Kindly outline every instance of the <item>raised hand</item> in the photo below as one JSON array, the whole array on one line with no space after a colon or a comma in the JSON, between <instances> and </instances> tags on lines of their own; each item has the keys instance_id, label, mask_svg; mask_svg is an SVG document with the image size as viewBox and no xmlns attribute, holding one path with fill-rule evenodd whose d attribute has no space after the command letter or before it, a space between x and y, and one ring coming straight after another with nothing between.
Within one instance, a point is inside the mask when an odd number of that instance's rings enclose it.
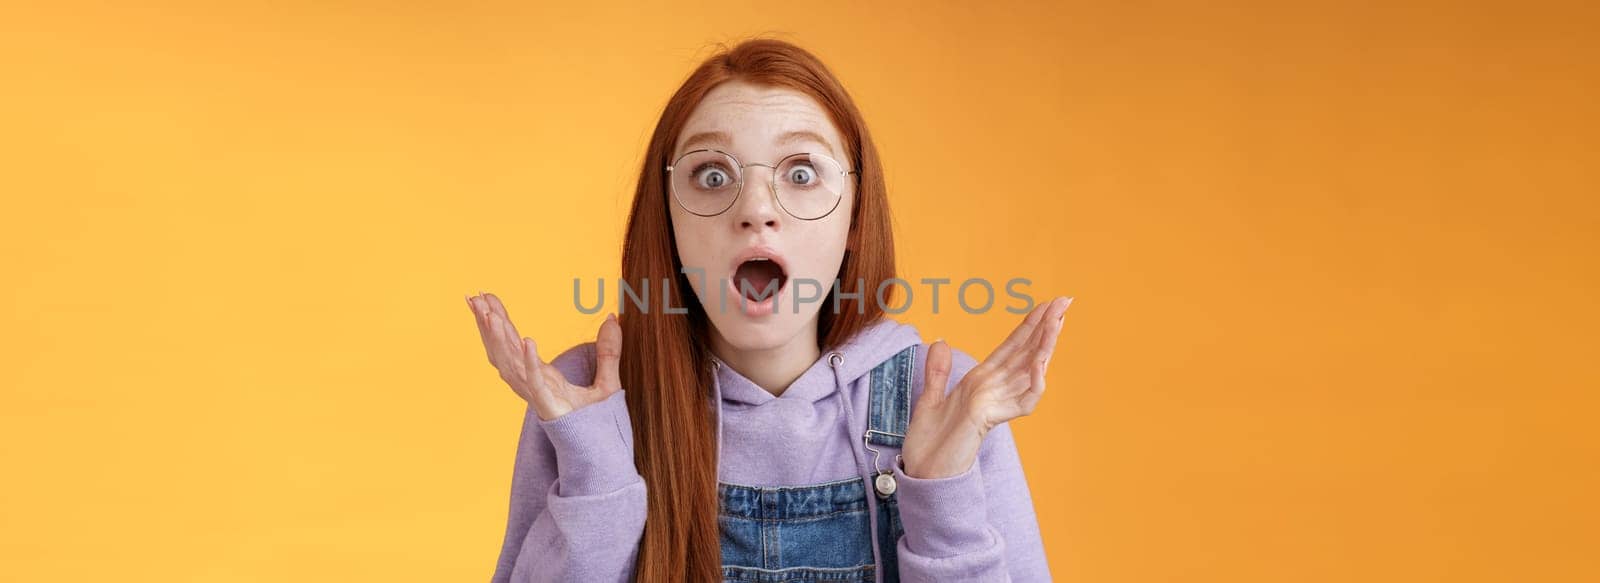
<instances>
[{"instance_id":1,"label":"raised hand","mask_svg":"<svg viewBox=\"0 0 1600 583\"><path fill-rule=\"evenodd\" d=\"M480 292L478 296L467 296L467 302L473 313L490 362L513 391L530 403L541 420L551 420L589 404L604 400L621 388L619 370L622 333L614 315L609 315L601 325L596 340L596 363L594 381L588 388L572 385L562 373L539 357L536 344L531 338L519 336L500 300L495 295Z\"/></svg>"},{"instance_id":2,"label":"raised hand","mask_svg":"<svg viewBox=\"0 0 1600 583\"><path fill-rule=\"evenodd\" d=\"M949 393L945 392L951 370L950 348L942 341L934 342L927 355L924 390L913 409L902 452L905 473L911 477L929 479L959 475L972 467L986 432L999 424L1032 413L1045 389L1045 374L1071 298L1059 297L1050 302L1036 306L988 358L971 369Z\"/></svg>"}]
</instances>

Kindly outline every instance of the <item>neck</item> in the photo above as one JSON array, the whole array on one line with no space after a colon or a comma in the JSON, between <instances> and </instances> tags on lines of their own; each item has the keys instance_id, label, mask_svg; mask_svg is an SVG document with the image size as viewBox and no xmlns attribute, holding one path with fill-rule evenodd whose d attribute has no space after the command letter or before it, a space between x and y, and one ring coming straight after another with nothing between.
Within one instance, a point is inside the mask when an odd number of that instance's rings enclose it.
<instances>
[{"instance_id":1,"label":"neck","mask_svg":"<svg viewBox=\"0 0 1600 583\"><path fill-rule=\"evenodd\" d=\"M722 361L748 379L775 396L781 396L785 390L820 358L821 353L817 346L817 318L813 317L812 321L802 328L801 332L782 345L769 348L743 349L733 346L712 326L711 351Z\"/></svg>"}]
</instances>

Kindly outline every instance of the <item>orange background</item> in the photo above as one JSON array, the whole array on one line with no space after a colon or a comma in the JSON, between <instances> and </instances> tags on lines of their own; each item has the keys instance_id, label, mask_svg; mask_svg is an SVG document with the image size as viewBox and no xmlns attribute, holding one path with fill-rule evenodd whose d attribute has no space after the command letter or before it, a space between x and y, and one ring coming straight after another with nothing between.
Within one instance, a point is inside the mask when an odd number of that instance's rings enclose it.
<instances>
[{"instance_id":1,"label":"orange background","mask_svg":"<svg viewBox=\"0 0 1600 583\"><path fill-rule=\"evenodd\" d=\"M0 422L0 577L8 580L463 581L488 579L502 539L513 456L524 406L488 367L462 295L482 289L502 294L522 329L548 347L583 341L601 321L572 309L571 278L614 278L625 213L647 134L670 92L714 43L762 33L794 40L822 55L858 99L886 158L905 277L1031 277L1035 295L1075 295L1041 409L1015 425L1055 576L1062 581L1572 581L1600 579L1598 294L1600 18L1585 2L1261 2L946 5L887 3L557 5L363 2L14 4L0 11L0 262L4 274ZM904 319L981 357L1015 324L1009 313L974 316L921 303Z\"/></svg>"}]
</instances>

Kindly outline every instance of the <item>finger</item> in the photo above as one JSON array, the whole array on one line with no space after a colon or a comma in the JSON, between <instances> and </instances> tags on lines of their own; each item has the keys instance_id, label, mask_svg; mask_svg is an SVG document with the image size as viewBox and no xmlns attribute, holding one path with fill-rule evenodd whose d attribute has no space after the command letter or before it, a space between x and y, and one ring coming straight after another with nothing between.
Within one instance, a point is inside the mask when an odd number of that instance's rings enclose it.
<instances>
[{"instance_id":1,"label":"finger","mask_svg":"<svg viewBox=\"0 0 1600 583\"><path fill-rule=\"evenodd\" d=\"M504 321L511 331L511 339L514 352L520 352L520 349L514 347L520 342L520 336L517 332L502 301L492 293L479 291L479 303L483 307L483 311Z\"/></svg>"},{"instance_id":2,"label":"finger","mask_svg":"<svg viewBox=\"0 0 1600 583\"><path fill-rule=\"evenodd\" d=\"M492 363L498 368L508 367L516 355L516 348L507 344L497 315L488 308L479 297L478 304L482 310L480 318L480 322L484 330L485 343Z\"/></svg>"},{"instance_id":3,"label":"finger","mask_svg":"<svg viewBox=\"0 0 1600 583\"><path fill-rule=\"evenodd\" d=\"M520 351L518 345L521 341L513 326L502 316L498 312L491 310L489 317L495 325L494 331L498 334L500 340L506 346L515 350Z\"/></svg>"},{"instance_id":4,"label":"finger","mask_svg":"<svg viewBox=\"0 0 1600 583\"><path fill-rule=\"evenodd\" d=\"M614 314L608 314L607 318L601 325L597 336L596 347L596 373L593 386L598 389L603 389L609 392L620 388L620 356L622 345L622 332Z\"/></svg>"},{"instance_id":5,"label":"finger","mask_svg":"<svg viewBox=\"0 0 1600 583\"><path fill-rule=\"evenodd\" d=\"M1060 331L1063 327L1064 313L1070 305L1072 298L1059 298L1052 302L1052 308L1046 313L1044 322L1040 327L1040 346L1035 350L1033 360L1029 363L1030 379L1029 386L1023 391L1017 402L1023 415L1030 413L1041 398L1046 388L1046 374Z\"/></svg>"},{"instance_id":6,"label":"finger","mask_svg":"<svg viewBox=\"0 0 1600 583\"><path fill-rule=\"evenodd\" d=\"M1054 302L1043 302L1036 307L1036 313L1028 314L1033 321L1026 337L1012 346L1010 350L1002 354L992 355L989 359L998 370L1007 371L1007 375L1015 378L1019 376L1026 377L1025 362L1033 356L1040 340L1041 332L1045 327L1045 319Z\"/></svg>"},{"instance_id":7,"label":"finger","mask_svg":"<svg viewBox=\"0 0 1600 583\"><path fill-rule=\"evenodd\" d=\"M1041 304L1042 312L1027 340L1022 343L1002 361L1002 368L1021 371L1027 365L1027 361L1039 357L1039 348L1044 344L1046 338L1053 334L1050 326L1056 326L1059 330L1060 318L1060 313L1065 310L1066 304L1065 298L1058 297L1049 302Z\"/></svg>"},{"instance_id":8,"label":"finger","mask_svg":"<svg viewBox=\"0 0 1600 583\"><path fill-rule=\"evenodd\" d=\"M1030 414L1041 399L1046 387L1045 374L1046 364L1042 362L1036 362L1031 368L1031 383L1029 388L1021 394L1017 401L1018 412L1017 416Z\"/></svg>"},{"instance_id":9,"label":"finger","mask_svg":"<svg viewBox=\"0 0 1600 583\"><path fill-rule=\"evenodd\" d=\"M521 337L509 316L504 305L497 297L492 294L486 294L490 298L489 302L498 316L505 321L507 327L510 331L512 338L520 341Z\"/></svg>"},{"instance_id":10,"label":"finger","mask_svg":"<svg viewBox=\"0 0 1600 583\"><path fill-rule=\"evenodd\" d=\"M995 423L1003 422L1015 417L1028 414L1039 400L1046 386L1045 381L1046 364L1038 359L1025 358L1013 360L991 385L993 392L993 396L1001 401L1002 407L996 410Z\"/></svg>"},{"instance_id":11,"label":"finger","mask_svg":"<svg viewBox=\"0 0 1600 583\"><path fill-rule=\"evenodd\" d=\"M480 334L480 338L484 345L487 354L491 355L491 362L493 362L492 356L489 352L491 348L489 333L480 306L476 303L474 297L468 295L467 302L473 314L474 318L475 324Z\"/></svg>"},{"instance_id":12,"label":"finger","mask_svg":"<svg viewBox=\"0 0 1600 583\"><path fill-rule=\"evenodd\" d=\"M1043 313L1049 304L1039 304L1030 311L1006 339L991 354L986 360L1003 363L1007 361L1010 356L1026 345L1027 341L1032 335L1039 322L1043 317Z\"/></svg>"},{"instance_id":13,"label":"finger","mask_svg":"<svg viewBox=\"0 0 1600 583\"><path fill-rule=\"evenodd\" d=\"M992 385L997 391L997 396L1004 398L1018 398L1035 387L1032 370L1045 355L1039 350L1045 343L1046 338L1052 338L1060 324L1060 311L1064 309L1064 297L1041 304L1042 313L1028 338L1014 351L1005 356L1003 360L990 359L993 367L993 373L998 382Z\"/></svg>"},{"instance_id":14,"label":"finger","mask_svg":"<svg viewBox=\"0 0 1600 583\"><path fill-rule=\"evenodd\" d=\"M926 360L923 392L914 406L917 410L935 406L945 399L951 368L951 353L948 345L941 338L930 346Z\"/></svg>"},{"instance_id":15,"label":"finger","mask_svg":"<svg viewBox=\"0 0 1600 583\"><path fill-rule=\"evenodd\" d=\"M553 410L553 405L551 392L541 375L537 373L543 362L538 354L536 343L530 338L521 338L518 343L523 365L526 369L535 373L527 375L528 381L525 385L526 397L543 419L548 412Z\"/></svg>"},{"instance_id":16,"label":"finger","mask_svg":"<svg viewBox=\"0 0 1600 583\"><path fill-rule=\"evenodd\" d=\"M491 312L489 316L495 327L496 344L503 358L502 362L512 369L506 372L516 374L526 381L530 369L526 366L521 357L521 341L507 321L500 317L498 313Z\"/></svg>"},{"instance_id":17,"label":"finger","mask_svg":"<svg viewBox=\"0 0 1600 583\"><path fill-rule=\"evenodd\" d=\"M1071 297L1058 300L1061 305L1047 313L1042 330L1042 336L1036 359L1047 367L1055 349L1060 332L1064 325L1064 314L1071 302Z\"/></svg>"},{"instance_id":18,"label":"finger","mask_svg":"<svg viewBox=\"0 0 1600 583\"><path fill-rule=\"evenodd\" d=\"M486 300L492 308L495 311L503 318L509 322L510 320L509 315L502 301L495 295L491 293L483 292Z\"/></svg>"},{"instance_id":19,"label":"finger","mask_svg":"<svg viewBox=\"0 0 1600 583\"><path fill-rule=\"evenodd\" d=\"M472 295L470 299L474 306L480 318L486 316L492 311L492 307L489 303L486 297L485 298L482 291Z\"/></svg>"}]
</instances>

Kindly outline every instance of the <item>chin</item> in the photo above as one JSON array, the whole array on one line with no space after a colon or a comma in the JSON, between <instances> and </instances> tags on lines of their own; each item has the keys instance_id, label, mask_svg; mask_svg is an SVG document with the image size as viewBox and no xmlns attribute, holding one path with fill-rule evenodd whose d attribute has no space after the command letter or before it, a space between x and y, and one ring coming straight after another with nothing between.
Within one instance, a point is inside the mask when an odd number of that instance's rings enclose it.
<instances>
[{"instance_id":1,"label":"chin","mask_svg":"<svg viewBox=\"0 0 1600 583\"><path fill-rule=\"evenodd\" d=\"M711 317L712 324L728 344L737 349L744 351L757 351L782 348L799 335L801 326L809 321L809 315L789 312L778 312L755 320L732 307L728 313Z\"/></svg>"}]
</instances>

